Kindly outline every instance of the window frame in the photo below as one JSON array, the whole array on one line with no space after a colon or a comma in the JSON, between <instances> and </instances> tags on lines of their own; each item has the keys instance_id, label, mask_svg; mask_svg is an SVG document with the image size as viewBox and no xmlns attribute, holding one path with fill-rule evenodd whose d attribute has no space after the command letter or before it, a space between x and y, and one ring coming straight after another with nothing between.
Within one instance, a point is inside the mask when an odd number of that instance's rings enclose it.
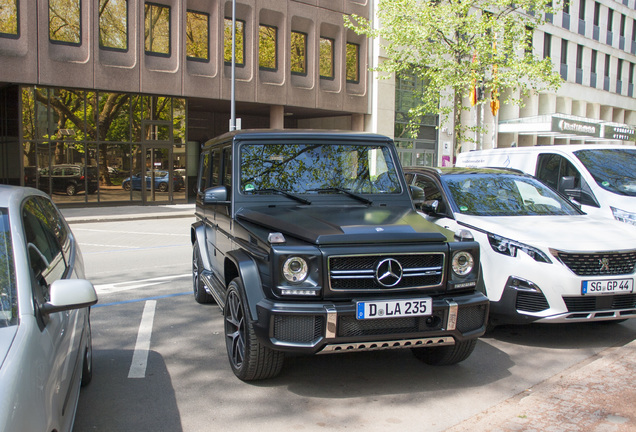
<instances>
[{"instance_id":1,"label":"window frame","mask_svg":"<svg viewBox=\"0 0 636 432\"><path fill-rule=\"evenodd\" d=\"M241 32L242 34L242 41L241 45L242 57L242 62L238 62L236 54L235 52L235 67L245 67L246 61L246 21L241 19L236 18L235 20L237 24L235 29L235 33L239 31L238 23L242 24ZM232 17L224 17L224 24L223 53L224 65L231 66L232 62L231 55L229 60L225 60L225 45L226 41L225 34L225 29L229 20L230 26L230 34L231 30ZM229 44L231 50L232 38L226 40ZM238 50L239 45L236 43L236 47Z\"/></svg>"},{"instance_id":2,"label":"window frame","mask_svg":"<svg viewBox=\"0 0 636 432\"><path fill-rule=\"evenodd\" d=\"M210 14L206 12L203 12L190 9L186 9L186 22L185 26L186 40L186 60L193 61L205 63L210 63L210 50L211 46L210 39ZM207 53L207 57L193 57L188 55L188 51L189 39L187 38L188 30L188 20L191 14L204 16L206 17L207 27L206 41L207 45L206 47Z\"/></svg>"},{"instance_id":3,"label":"window frame","mask_svg":"<svg viewBox=\"0 0 636 432\"><path fill-rule=\"evenodd\" d=\"M79 31L77 35L78 39L77 42L63 40L51 39L51 0L47 0L48 28L48 39L50 43L59 45L76 46L81 46L82 44L83 29L82 26L82 0L76 0L78 5L78 17Z\"/></svg>"},{"instance_id":4,"label":"window frame","mask_svg":"<svg viewBox=\"0 0 636 432\"><path fill-rule=\"evenodd\" d=\"M15 23L16 33L10 33L0 32L0 37L12 39L18 39L20 36L20 7L19 0L13 0L15 5Z\"/></svg>"},{"instance_id":5,"label":"window frame","mask_svg":"<svg viewBox=\"0 0 636 432\"><path fill-rule=\"evenodd\" d=\"M307 76L308 72L308 33L303 32L295 30L291 30L290 35L290 71L292 75ZM294 45L294 34L298 35L302 35L304 43L303 50L304 48L303 59L303 71L293 71L294 63L294 55L293 51Z\"/></svg>"},{"instance_id":6,"label":"window frame","mask_svg":"<svg viewBox=\"0 0 636 432\"><path fill-rule=\"evenodd\" d=\"M259 47L258 45L259 55L258 59L259 63L259 70L276 72L278 69L278 61L279 57L278 48L279 50L278 43L278 27L276 26L265 24L259 24ZM275 64L274 68L267 67L261 65L261 29L263 28L274 29L274 64Z\"/></svg>"},{"instance_id":7,"label":"window frame","mask_svg":"<svg viewBox=\"0 0 636 432\"><path fill-rule=\"evenodd\" d=\"M144 51L145 55L151 56L168 58L171 57L172 47L172 28L171 24L172 12L170 5L161 4L150 2L144 2ZM168 52L166 53L161 52L157 51L149 51L146 47L146 42L145 27L146 21L145 10L146 6L164 8L168 10L168 15L167 19L168 23Z\"/></svg>"},{"instance_id":8,"label":"window frame","mask_svg":"<svg viewBox=\"0 0 636 432\"><path fill-rule=\"evenodd\" d=\"M361 80L361 74L360 57L361 45L357 43L351 42L346 42L345 51L345 79L347 83L359 84ZM348 47L351 46L355 47L355 51L356 57L355 62L356 74L356 79L354 80L349 79L349 73L348 67L349 63L348 59L349 51Z\"/></svg>"},{"instance_id":9,"label":"window frame","mask_svg":"<svg viewBox=\"0 0 636 432\"><path fill-rule=\"evenodd\" d=\"M326 80L331 80L331 81L335 80L335 40L336 39L324 36L320 36L319 49L319 78ZM331 75L322 75L322 59L323 51L322 53L323 45L323 41L327 41L330 42L330 66L331 72L330 70Z\"/></svg>"},{"instance_id":10,"label":"window frame","mask_svg":"<svg viewBox=\"0 0 636 432\"><path fill-rule=\"evenodd\" d=\"M106 46L102 45L101 30L102 29L101 16L98 16L98 20L99 48L103 50L109 51L122 52L129 52L129 36L130 32L129 8L129 0L124 0L126 5L126 18L125 16L126 24L126 48L121 48ZM98 5L103 1L99 0Z\"/></svg>"}]
</instances>

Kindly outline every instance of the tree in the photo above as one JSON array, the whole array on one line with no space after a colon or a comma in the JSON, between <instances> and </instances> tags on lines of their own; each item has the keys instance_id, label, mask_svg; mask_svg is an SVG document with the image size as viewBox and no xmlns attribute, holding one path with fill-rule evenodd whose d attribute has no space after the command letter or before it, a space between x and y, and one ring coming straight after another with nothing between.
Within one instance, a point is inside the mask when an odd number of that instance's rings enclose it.
<instances>
[{"instance_id":1,"label":"tree","mask_svg":"<svg viewBox=\"0 0 636 432\"><path fill-rule=\"evenodd\" d=\"M493 110L498 109L500 89L506 89L507 98L503 103L522 104L522 97L533 91L559 88L561 77L554 70L550 59L539 59L532 52L531 34L534 28L544 23L544 14L555 12L551 1L541 0L468 0L379 0L377 14L380 25L376 29L371 20L355 15L345 16L345 26L371 38L380 38L387 59L376 69L380 72L400 74L405 72L415 75L426 83L416 106L410 110L411 135L415 134L416 119L431 113L440 113L440 124L451 124L454 129L454 150L456 154L463 141L474 141L469 133L484 127L479 125L468 126L461 123L461 113L472 108L469 99L471 89L487 96L473 101L476 105L492 102Z\"/></svg>"}]
</instances>

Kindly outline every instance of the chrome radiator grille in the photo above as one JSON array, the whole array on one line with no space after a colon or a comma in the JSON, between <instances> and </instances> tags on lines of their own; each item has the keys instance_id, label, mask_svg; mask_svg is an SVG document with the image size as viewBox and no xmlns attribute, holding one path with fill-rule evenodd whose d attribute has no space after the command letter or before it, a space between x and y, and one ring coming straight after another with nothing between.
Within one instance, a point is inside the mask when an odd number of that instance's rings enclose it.
<instances>
[{"instance_id":1,"label":"chrome radiator grille","mask_svg":"<svg viewBox=\"0 0 636 432\"><path fill-rule=\"evenodd\" d=\"M573 253L557 252L556 255L566 266L576 274L580 276L594 276L630 274L634 272L636 263L636 251L625 251L627 252L603 253Z\"/></svg>"},{"instance_id":2,"label":"chrome radiator grille","mask_svg":"<svg viewBox=\"0 0 636 432\"><path fill-rule=\"evenodd\" d=\"M445 254L440 252L428 253L391 255L365 255L343 256L331 256L328 261L330 288L335 291L375 292L385 290L434 287L442 283ZM382 275L388 273L386 265L390 265L390 273L396 277L382 279Z\"/></svg>"}]
</instances>

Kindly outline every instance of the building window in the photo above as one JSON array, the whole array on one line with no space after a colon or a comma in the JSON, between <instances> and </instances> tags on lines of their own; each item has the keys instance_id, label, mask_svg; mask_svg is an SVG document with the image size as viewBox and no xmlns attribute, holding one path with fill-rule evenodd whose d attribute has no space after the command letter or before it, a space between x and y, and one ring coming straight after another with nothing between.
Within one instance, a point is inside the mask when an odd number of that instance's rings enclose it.
<instances>
[{"instance_id":1,"label":"building window","mask_svg":"<svg viewBox=\"0 0 636 432\"><path fill-rule=\"evenodd\" d=\"M526 26L525 29L525 37L524 52L526 56L528 56L532 55L533 51L533 46L534 28L530 26Z\"/></svg>"},{"instance_id":2,"label":"building window","mask_svg":"<svg viewBox=\"0 0 636 432\"><path fill-rule=\"evenodd\" d=\"M617 79L616 86L616 93L621 94L622 92L622 77L623 61L622 59L618 59L616 75L616 81Z\"/></svg>"},{"instance_id":3,"label":"building window","mask_svg":"<svg viewBox=\"0 0 636 432\"><path fill-rule=\"evenodd\" d=\"M278 69L277 46L277 27L260 24L259 29L259 68L263 70L275 71Z\"/></svg>"},{"instance_id":4,"label":"building window","mask_svg":"<svg viewBox=\"0 0 636 432\"><path fill-rule=\"evenodd\" d=\"M319 73L321 78L328 79L334 79L334 39L322 37L320 39L319 68Z\"/></svg>"},{"instance_id":5,"label":"building window","mask_svg":"<svg viewBox=\"0 0 636 432\"><path fill-rule=\"evenodd\" d=\"M603 88L606 92L610 90L610 55L606 53L605 58L604 77Z\"/></svg>"},{"instance_id":6,"label":"building window","mask_svg":"<svg viewBox=\"0 0 636 432\"><path fill-rule=\"evenodd\" d=\"M81 45L81 13L80 0L49 0L49 38L51 42L74 45Z\"/></svg>"},{"instance_id":7,"label":"building window","mask_svg":"<svg viewBox=\"0 0 636 432\"><path fill-rule=\"evenodd\" d=\"M360 53L360 45L353 43L346 43L346 81L353 83L360 83L360 63L359 59Z\"/></svg>"},{"instance_id":8,"label":"building window","mask_svg":"<svg viewBox=\"0 0 636 432\"><path fill-rule=\"evenodd\" d=\"M186 55L189 60L204 61L209 61L209 14L188 10L186 18Z\"/></svg>"},{"instance_id":9,"label":"building window","mask_svg":"<svg viewBox=\"0 0 636 432\"><path fill-rule=\"evenodd\" d=\"M597 41L599 41L600 35L600 30L599 26L600 18L600 4L599 2L595 2L594 6L593 25L593 39Z\"/></svg>"},{"instance_id":10,"label":"building window","mask_svg":"<svg viewBox=\"0 0 636 432\"><path fill-rule=\"evenodd\" d=\"M584 47L581 45L577 45L576 71L576 83L578 84L582 84L583 68L582 70L583 62L583 53Z\"/></svg>"},{"instance_id":11,"label":"building window","mask_svg":"<svg viewBox=\"0 0 636 432\"><path fill-rule=\"evenodd\" d=\"M303 75L307 75L307 34L301 32L291 31L291 51L290 55L291 65L291 74Z\"/></svg>"},{"instance_id":12,"label":"building window","mask_svg":"<svg viewBox=\"0 0 636 432\"><path fill-rule=\"evenodd\" d=\"M0 36L3 37L17 38L19 36L18 0L0 0Z\"/></svg>"},{"instance_id":13,"label":"building window","mask_svg":"<svg viewBox=\"0 0 636 432\"><path fill-rule=\"evenodd\" d=\"M551 58L551 34L547 33L544 33L543 55L543 59Z\"/></svg>"},{"instance_id":14,"label":"building window","mask_svg":"<svg viewBox=\"0 0 636 432\"><path fill-rule=\"evenodd\" d=\"M568 41L564 39L562 39L561 44L561 57L560 64L561 62L560 69L561 77L565 80L567 80L567 55Z\"/></svg>"},{"instance_id":15,"label":"building window","mask_svg":"<svg viewBox=\"0 0 636 432\"><path fill-rule=\"evenodd\" d=\"M128 14L127 9L128 4L127 0L99 0L99 40L100 48L109 49L120 51L128 51L128 23L127 18Z\"/></svg>"},{"instance_id":16,"label":"building window","mask_svg":"<svg viewBox=\"0 0 636 432\"><path fill-rule=\"evenodd\" d=\"M147 55L165 56L169 56L171 48L170 21L170 7L151 3L145 3L145 51Z\"/></svg>"},{"instance_id":17,"label":"building window","mask_svg":"<svg viewBox=\"0 0 636 432\"><path fill-rule=\"evenodd\" d=\"M627 94L630 98L634 96L634 77L635 65L634 63L630 63L629 69L628 82L628 89Z\"/></svg>"},{"instance_id":18,"label":"building window","mask_svg":"<svg viewBox=\"0 0 636 432\"><path fill-rule=\"evenodd\" d=\"M235 65L241 67L245 66L245 60L244 56L245 50L245 21L235 19ZM225 18L224 25L224 60L226 65L230 65L232 62L232 18Z\"/></svg>"}]
</instances>

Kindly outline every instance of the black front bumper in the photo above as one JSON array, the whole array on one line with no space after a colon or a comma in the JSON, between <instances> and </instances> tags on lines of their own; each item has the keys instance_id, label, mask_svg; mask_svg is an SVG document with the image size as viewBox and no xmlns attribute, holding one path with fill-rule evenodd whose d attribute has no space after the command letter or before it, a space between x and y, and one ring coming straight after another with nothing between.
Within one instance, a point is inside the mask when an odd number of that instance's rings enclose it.
<instances>
[{"instance_id":1,"label":"black front bumper","mask_svg":"<svg viewBox=\"0 0 636 432\"><path fill-rule=\"evenodd\" d=\"M258 321L254 323L257 336L261 343L273 349L291 352L311 354L343 351L400 348L435 345L451 345L458 341L476 338L484 334L488 317L489 301L482 293L470 293L433 299L433 311L431 316L358 320L355 314L355 300L334 302L284 302L264 300L257 304Z\"/></svg>"}]
</instances>

